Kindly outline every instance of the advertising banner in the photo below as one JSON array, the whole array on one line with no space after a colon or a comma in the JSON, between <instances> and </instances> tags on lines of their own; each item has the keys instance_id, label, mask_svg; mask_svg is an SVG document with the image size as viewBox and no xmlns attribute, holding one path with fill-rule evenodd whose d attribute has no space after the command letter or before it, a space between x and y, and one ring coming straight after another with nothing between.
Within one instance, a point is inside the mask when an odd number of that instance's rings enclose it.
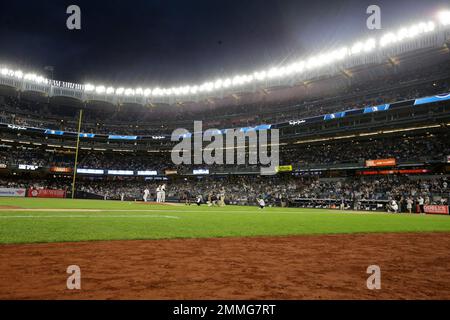
<instances>
[{"instance_id":1,"label":"advertising banner","mask_svg":"<svg viewBox=\"0 0 450 320\"><path fill-rule=\"evenodd\" d=\"M29 197L48 198L65 198L66 192L65 190L61 190L43 189L29 189L27 195Z\"/></svg>"},{"instance_id":2,"label":"advertising banner","mask_svg":"<svg viewBox=\"0 0 450 320\"><path fill-rule=\"evenodd\" d=\"M278 171L276 172L289 172L293 171L293 169L292 165L283 165L281 166L277 166L276 170Z\"/></svg>"},{"instance_id":3,"label":"advertising banner","mask_svg":"<svg viewBox=\"0 0 450 320\"><path fill-rule=\"evenodd\" d=\"M389 158L387 159L380 159L370 160L366 160L366 167L374 167L391 166L395 166L396 164L396 159L394 158Z\"/></svg>"},{"instance_id":4,"label":"advertising banner","mask_svg":"<svg viewBox=\"0 0 450 320\"><path fill-rule=\"evenodd\" d=\"M0 197L24 197L26 193L26 189L18 188L0 188Z\"/></svg>"},{"instance_id":5,"label":"advertising banner","mask_svg":"<svg viewBox=\"0 0 450 320\"><path fill-rule=\"evenodd\" d=\"M357 174L362 175L381 175L400 174L422 174L431 172L431 170L427 169L399 169L401 170L396 169L395 170L391 170L363 171L357 172Z\"/></svg>"},{"instance_id":6,"label":"advertising banner","mask_svg":"<svg viewBox=\"0 0 450 320\"><path fill-rule=\"evenodd\" d=\"M73 169L72 168L64 167L51 167L50 170L50 172L57 173L71 173Z\"/></svg>"},{"instance_id":7,"label":"advertising banner","mask_svg":"<svg viewBox=\"0 0 450 320\"><path fill-rule=\"evenodd\" d=\"M205 175L209 174L209 169L199 169L195 170L194 168L193 173L194 175L198 175L207 174Z\"/></svg>"},{"instance_id":8,"label":"advertising banner","mask_svg":"<svg viewBox=\"0 0 450 320\"><path fill-rule=\"evenodd\" d=\"M434 214L439 214L448 215L449 213L449 207L445 205L424 205L424 209L425 213Z\"/></svg>"}]
</instances>

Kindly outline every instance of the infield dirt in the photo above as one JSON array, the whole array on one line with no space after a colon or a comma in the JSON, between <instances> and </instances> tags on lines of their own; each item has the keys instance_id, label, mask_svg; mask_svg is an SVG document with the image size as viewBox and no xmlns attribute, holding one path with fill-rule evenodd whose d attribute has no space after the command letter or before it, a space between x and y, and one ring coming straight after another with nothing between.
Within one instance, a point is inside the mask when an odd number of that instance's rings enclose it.
<instances>
[{"instance_id":1,"label":"infield dirt","mask_svg":"<svg viewBox=\"0 0 450 320\"><path fill-rule=\"evenodd\" d=\"M15 245L0 245L0 299L450 299L450 233L397 233L393 234L371 234L230 238L83 242ZM81 290L66 290L67 266L76 264L81 268ZM366 270L369 265L378 265L381 269L381 290L369 290L366 286L367 275Z\"/></svg>"}]
</instances>

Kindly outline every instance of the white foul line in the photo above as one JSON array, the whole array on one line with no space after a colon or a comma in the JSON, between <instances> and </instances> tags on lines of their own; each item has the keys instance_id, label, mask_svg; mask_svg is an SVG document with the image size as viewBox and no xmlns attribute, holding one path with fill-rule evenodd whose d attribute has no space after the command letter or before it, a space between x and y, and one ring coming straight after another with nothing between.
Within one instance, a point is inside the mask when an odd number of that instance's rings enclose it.
<instances>
[{"instance_id":1,"label":"white foul line","mask_svg":"<svg viewBox=\"0 0 450 320\"><path fill-rule=\"evenodd\" d=\"M4 216L0 215L0 219L3 218L7 218L11 219L18 218L161 218L176 219L180 219L180 217L176 216L154 215L22 215L8 216Z\"/></svg>"}]
</instances>

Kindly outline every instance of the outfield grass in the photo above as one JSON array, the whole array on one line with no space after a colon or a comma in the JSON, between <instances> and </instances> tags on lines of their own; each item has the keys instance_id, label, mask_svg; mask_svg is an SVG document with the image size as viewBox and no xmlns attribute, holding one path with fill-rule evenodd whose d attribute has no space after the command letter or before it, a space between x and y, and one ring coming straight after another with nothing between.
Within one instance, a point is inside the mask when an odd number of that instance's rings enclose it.
<instances>
[{"instance_id":1,"label":"outfield grass","mask_svg":"<svg viewBox=\"0 0 450 320\"><path fill-rule=\"evenodd\" d=\"M320 209L268 208L261 210L255 207L229 206L223 208L215 207L145 205L141 203L91 200L14 198L0 198L0 206L15 206L31 210L19 211L9 210L0 212L0 243L22 243L96 240L141 239L216 237L247 236L265 236L350 233L385 232L450 232L450 216L426 215L398 215L379 213L354 213Z\"/></svg>"}]
</instances>

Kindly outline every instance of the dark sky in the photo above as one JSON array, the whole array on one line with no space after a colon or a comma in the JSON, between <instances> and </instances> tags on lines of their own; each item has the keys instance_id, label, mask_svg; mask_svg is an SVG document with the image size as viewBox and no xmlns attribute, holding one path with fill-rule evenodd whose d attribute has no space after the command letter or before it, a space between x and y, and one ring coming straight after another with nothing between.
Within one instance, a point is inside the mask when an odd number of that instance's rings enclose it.
<instances>
[{"instance_id":1,"label":"dark sky","mask_svg":"<svg viewBox=\"0 0 450 320\"><path fill-rule=\"evenodd\" d=\"M362 0L310 0L306 1L300 0L132 0L85 1L75 0L0 1L0 63L21 67L26 71L42 72L44 65L54 65L56 79L81 83L90 82L117 85L143 86L192 84L276 65L298 57L353 42L361 37L378 36L380 32L366 30L366 8L371 4L378 4L381 8L382 28L388 30L412 22L429 19L439 9L450 8L450 0L386 0L382 1ZM66 28L66 7L76 3L82 11L82 30L72 32Z\"/></svg>"}]
</instances>

